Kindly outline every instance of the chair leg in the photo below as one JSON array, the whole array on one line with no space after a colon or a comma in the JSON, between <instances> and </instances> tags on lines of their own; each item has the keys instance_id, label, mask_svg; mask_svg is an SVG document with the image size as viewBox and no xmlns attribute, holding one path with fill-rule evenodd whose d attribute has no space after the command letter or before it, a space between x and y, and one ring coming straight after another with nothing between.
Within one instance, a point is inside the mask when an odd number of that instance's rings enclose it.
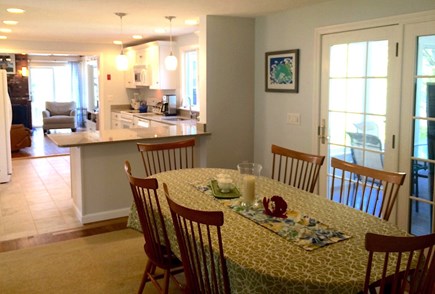
<instances>
[{"instance_id":1,"label":"chair leg","mask_svg":"<svg viewBox=\"0 0 435 294\"><path fill-rule=\"evenodd\" d=\"M169 270L165 270L164 279L163 291L161 291L165 294L168 294L169 289L170 275L170 270L168 269Z\"/></svg>"},{"instance_id":2,"label":"chair leg","mask_svg":"<svg viewBox=\"0 0 435 294\"><path fill-rule=\"evenodd\" d=\"M148 272L149 274L153 265L151 261L149 260L148 259L146 266L142 279L139 290L138 289L138 294L142 294L146 283L148 280Z\"/></svg>"}]
</instances>

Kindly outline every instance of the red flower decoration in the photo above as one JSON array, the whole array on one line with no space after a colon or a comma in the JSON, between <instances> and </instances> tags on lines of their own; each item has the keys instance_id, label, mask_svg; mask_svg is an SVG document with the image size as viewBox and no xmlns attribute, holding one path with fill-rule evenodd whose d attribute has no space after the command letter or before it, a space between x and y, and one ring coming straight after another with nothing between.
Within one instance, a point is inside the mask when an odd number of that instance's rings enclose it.
<instances>
[{"instance_id":1,"label":"red flower decoration","mask_svg":"<svg viewBox=\"0 0 435 294\"><path fill-rule=\"evenodd\" d=\"M287 218L286 212L287 210L287 204L283 198L279 196L276 195L271 197L271 199L269 199L265 197L263 199L264 213L267 215L275 217L283 218Z\"/></svg>"}]
</instances>

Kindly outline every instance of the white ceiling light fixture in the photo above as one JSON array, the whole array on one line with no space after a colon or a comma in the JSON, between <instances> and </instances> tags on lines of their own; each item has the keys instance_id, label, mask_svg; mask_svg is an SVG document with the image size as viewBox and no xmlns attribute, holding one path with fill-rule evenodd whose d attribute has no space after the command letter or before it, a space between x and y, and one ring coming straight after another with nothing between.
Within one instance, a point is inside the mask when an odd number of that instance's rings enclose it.
<instances>
[{"instance_id":1,"label":"white ceiling light fixture","mask_svg":"<svg viewBox=\"0 0 435 294\"><path fill-rule=\"evenodd\" d=\"M177 58L173 55L172 42L172 19L176 18L174 17L176 16L166 16L165 18L169 20L170 24L170 55L168 55L165 59L165 66L167 70L172 71L176 70L178 61L177 62Z\"/></svg>"},{"instance_id":2,"label":"white ceiling light fixture","mask_svg":"<svg viewBox=\"0 0 435 294\"><path fill-rule=\"evenodd\" d=\"M116 57L116 66L118 70L122 71L126 71L128 68L128 59L126 55L124 55L123 50L123 44L121 41L121 50L120 54ZM121 35L122 37L123 29L123 25L122 18L127 14L122 12L121 12L117 12L114 14L120 17L121 27L120 32L121 30Z\"/></svg>"},{"instance_id":3,"label":"white ceiling light fixture","mask_svg":"<svg viewBox=\"0 0 435 294\"><path fill-rule=\"evenodd\" d=\"M14 25L18 24L18 21L8 20L3 21L4 24L9 25Z\"/></svg>"},{"instance_id":4,"label":"white ceiling light fixture","mask_svg":"<svg viewBox=\"0 0 435 294\"><path fill-rule=\"evenodd\" d=\"M7 12L16 14L20 14L25 12L25 10L17 8L10 8L6 9L7 11Z\"/></svg>"},{"instance_id":5,"label":"white ceiling light fixture","mask_svg":"<svg viewBox=\"0 0 435 294\"><path fill-rule=\"evenodd\" d=\"M138 40L143 38L143 36L141 35L133 35L132 38Z\"/></svg>"},{"instance_id":6,"label":"white ceiling light fixture","mask_svg":"<svg viewBox=\"0 0 435 294\"><path fill-rule=\"evenodd\" d=\"M7 36L1 35L0 36L0 40L3 40L7 39Z\"/></svg>"},{"instance_id":7,"label":"white ceiling light fixture","mask_svg":"<svg viewBox=\"0 0 435 294\"><path fill-rule=\"evenodd\" d=\"M10 33L13 31L11 29L5 28L0 28L0 32L3 33Z\"/></svg>"}]
</instances>

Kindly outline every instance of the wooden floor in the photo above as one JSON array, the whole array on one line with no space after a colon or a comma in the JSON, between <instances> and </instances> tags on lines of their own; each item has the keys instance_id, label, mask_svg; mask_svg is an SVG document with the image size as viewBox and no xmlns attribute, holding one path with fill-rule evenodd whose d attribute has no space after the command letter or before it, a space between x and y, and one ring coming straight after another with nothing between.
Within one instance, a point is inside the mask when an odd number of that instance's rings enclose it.
<instances>
[{"instance_id":1,"label":"wooden floor","mask_svg":"<svg viewBox=\"0 0 435 294\"><path fill-rule=\"evenodd\" d=\"M79 238L109 232L126 229L127 223L127 217L87 224L80 228L43 234L11 240L4 241L0 242L0 253L15 250L37 246L56 242Z\"/></svg>"},{"instance_id":2,"label":"wooden floor","mask_svg":"<svg viewBox=\"0 0 435 294\"><path fill-rule=\"evenodd\" d=\"M69 154L70 150L69 148L63 148L59 147L50 140L43 132L42 128L34 128L32 132L32 146L30 147L23 148L15 152L12 152L12 158L24 158L41 157L62 155ZM69 133L72 131L69 129L54 130L50 133ZM80 129L77 130L80 131Z\"/></svg>"}]
</instances>

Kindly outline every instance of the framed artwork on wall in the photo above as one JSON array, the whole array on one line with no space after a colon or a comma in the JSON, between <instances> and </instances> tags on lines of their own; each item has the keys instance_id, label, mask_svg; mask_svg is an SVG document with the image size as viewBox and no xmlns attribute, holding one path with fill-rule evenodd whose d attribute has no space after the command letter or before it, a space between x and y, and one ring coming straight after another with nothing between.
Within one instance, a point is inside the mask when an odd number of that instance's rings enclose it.
<instances>
[{"instance_id":1,"label":"framed artwork on wall","mask_svg":"<svg viewBox=\"0 0 435 294\"><path fill-rule=\"evenodd\" d=\"M265 57L265 92L285 92L298 93L299 75L299 49L294 49L292 50L277 51L271 52L266 52Z\"/></svg>"},{"instance_id":2,"label":"framed artwork on wall","mask_svg":"<svg viewBox=\"0 0 435 294\"><path fill-rule=\"evenodd\" d=\"M15 74L16 72L15 59L15 55L13 54L8 54L0 53L0 69L5 69L7 72L7 74Z\"/></svg>"}]
</instances>

